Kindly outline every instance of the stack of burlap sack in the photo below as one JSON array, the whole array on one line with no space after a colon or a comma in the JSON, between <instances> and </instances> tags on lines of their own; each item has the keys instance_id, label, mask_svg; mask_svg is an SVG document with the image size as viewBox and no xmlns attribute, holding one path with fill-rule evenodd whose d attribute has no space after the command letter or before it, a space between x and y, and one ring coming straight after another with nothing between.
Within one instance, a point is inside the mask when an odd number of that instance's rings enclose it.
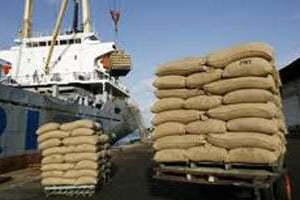
<instances>
[{"instance_id":1,"label":"stack of burlap sack","mask_svg":"<svg viewBox=\"0 0 300 200\"><path fill-rule=\"evenodd\" d=\"M109 140L107 135L102 134L100 124L94 122L90 120L79 120L73 122L61 124L57 123L48 123L40 127L36 132L38 136L38 145L43 157L41 168L42 185L48 186L55 185L95 185L100 181L107 177L107 174L110 173L111 163L110 159L111 155Z\"/></svg>"},{"instance_id":2,"label":"stack of burlap sack","mask_svg":"<svg viewBox=\"0 0 300 200\"><path fill-rule=\"evenodd\" d=\"M287 132L285 125L279 88L281 83L274 64L274 53L271 46L261 43L247 43L210 54L203 58L187 58L169 63L159 67L156 72L157 77L152 85L158 89L154 92L158 99L153 105L151 110L155 114L152 122L155 127L153 135L154 142L153 147L155 151L154 160L158 162L214 161L221 162L266 163L276 162L280 156L284 154L286 141L285 136Z\"/></svg>"}]
</instances>

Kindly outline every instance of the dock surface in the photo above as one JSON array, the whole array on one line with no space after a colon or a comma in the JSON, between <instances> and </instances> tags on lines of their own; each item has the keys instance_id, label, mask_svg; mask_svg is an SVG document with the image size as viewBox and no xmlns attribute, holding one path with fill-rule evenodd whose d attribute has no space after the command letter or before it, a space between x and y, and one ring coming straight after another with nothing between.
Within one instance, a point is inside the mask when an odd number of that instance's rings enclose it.
<instances>
[{"instance_id":1,"label":"dock surface","mask_svg":"<svg viewBox=\"0 0 300 200\"><path fill-rule=\"evenodd\" d=\"M151 148L147 145L138 144L115 151L115 165L114 174L111 180L90 199L93 200L99 199L104 200L181 200L191 200L195 199L200 200L219 200L248 199L243 197L244 194L235 188L224 188L203 186L192 184L174 183L155 181L151 180ZM40 184L39 175L39 171L26 170L21 171L8 174L16 177L10 182L0 184L0 200L47 200L51 199L60 200L70 200L70 197L54 197L46 198L43 192L43 188ZM288 149L288 165L292 180L293 186L293 199L300 199L300 191L296 191L300 184L300 139L290 139ZM86 198L71 198L74 199L88 199Z\"/></svg>"}]
</instances>

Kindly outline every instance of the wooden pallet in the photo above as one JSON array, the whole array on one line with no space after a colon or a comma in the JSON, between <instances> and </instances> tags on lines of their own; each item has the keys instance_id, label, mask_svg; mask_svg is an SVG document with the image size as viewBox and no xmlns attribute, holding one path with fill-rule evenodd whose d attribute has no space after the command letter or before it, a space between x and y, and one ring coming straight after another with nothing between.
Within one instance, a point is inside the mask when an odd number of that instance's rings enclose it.
<instances>
[{"instance_id":1,"label":"wooden pallet","mask_svg":"<svg viewBox=\"0 0 300 200\"><path fill-rule=\"evenodd\" d=\"M44 190L46 197L53 196L57 196L57 195L73 197L77 196L84 197L92 197L96 190L96 186L95 185L91 185L73 186L62 186L58 185L56 186L48 186L44 188Z\"/></svg>"}]
</instances>

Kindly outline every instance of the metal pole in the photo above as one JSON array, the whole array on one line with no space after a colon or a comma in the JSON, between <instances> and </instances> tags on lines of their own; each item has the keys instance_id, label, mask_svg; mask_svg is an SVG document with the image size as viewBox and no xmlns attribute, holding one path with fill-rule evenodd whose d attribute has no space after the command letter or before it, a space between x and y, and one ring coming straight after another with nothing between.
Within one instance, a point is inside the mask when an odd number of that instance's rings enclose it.
<instances>
[{"instance_id":1,"label":"metal pole","mask_svg":"<svg viewBox=\"0 0 300 200\"><path fill-rule=\"evenodd\" d=\"M31 37L32 33L32 18L33 4L33 0L26 0L24 13L23 24L22 38L27 38Z\"/></svg>"},{"instance_id":2,"label":"metal pole","mask_svg":"<svg viewBox=\"0 0 300 200\"><path fill-rule=\"evenodd\" d=\"M68 0L64 0L61 6L59 14L57 20L55 28L52 36L51 45L49 49L49 50L46 62L45 69L45 73L48 74L49 74L49 66L50 62L53 52L55 43L57 39L59 32L63 19L68 3Z\"/></svg>"}]
</instances>

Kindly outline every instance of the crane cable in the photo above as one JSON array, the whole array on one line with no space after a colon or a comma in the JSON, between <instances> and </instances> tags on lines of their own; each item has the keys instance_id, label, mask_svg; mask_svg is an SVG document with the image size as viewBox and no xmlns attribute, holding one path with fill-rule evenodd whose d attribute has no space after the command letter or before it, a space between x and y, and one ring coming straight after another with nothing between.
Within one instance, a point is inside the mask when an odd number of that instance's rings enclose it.
<instances>
[{"instance_id":1,"label":"crane cable","mask_svg":"<svg viewBox=\"0 0 300 200\"><path fill-rule=\"evenodd\" d=\"M119 23L121 16L121 2L120 2L117 0L108 0L109 8L110 15L113 21L114 25L114 30L117 38L118 35L119 29Z\"/></svg>"}]
</instances>

